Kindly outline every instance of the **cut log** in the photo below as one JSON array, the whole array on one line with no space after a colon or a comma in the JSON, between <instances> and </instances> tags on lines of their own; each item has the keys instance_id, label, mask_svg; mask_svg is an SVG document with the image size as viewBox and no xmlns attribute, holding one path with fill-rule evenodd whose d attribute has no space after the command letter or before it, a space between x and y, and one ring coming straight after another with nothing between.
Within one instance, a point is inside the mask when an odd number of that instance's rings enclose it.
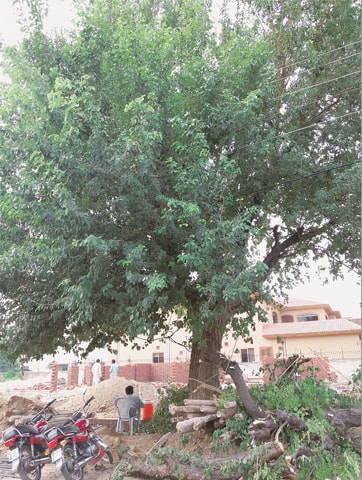
<instances>
[{"instance_id":1,"label":"cut log","mask_svg":"<svg viewBox=\"0 0 362 480\"><path fill-rule=\"evenodd\" d=\"M204 405L199 407L199 410L201 413L212 414L217 412L217 408L216 406L212 406Z\"/></svg>"},{"instance_id":2,"label":"cut log","mask_svg":"<svg viewBox=\"0 0 362 480\"><path fill-rule=\"evenodd\" d=\"M188 433L193 431L194 429L194 424L195 418L191 418L177 423L176 426L176 430L180 433Z\"/></svg>"},{"instance_id":3,"label":"cut log","mask_svg":"<svg viewBox=\"0 0 362 480\"><path fill-rule=\"evenodd\" d=\"M212 400L208 400L192 399L185 399L184 401L184 405L201 405L216 406L216 401Z\"/></svg>"},{"instance_id":4,"label":"cut log","mask_svg":"<svg viewBox=\"0 0 362 480\"><path fill-rule=\"evenodd\" d=\"M237 402L235 401L229 401L231 402L226 402L224 403L224 407L225 409L232 408L236 408L237 406Z\"/></svg>"},{"instance_id":5,"label":"cut log","mask_svg":"<svg viewBox=\"0 0 362 480\"><path fill-rule=\"evenodd\" d=\"M204 428L207 423L215 421L218 418L216 414L210 414L202 417L195 418L194 425L194 430L199 430L203 428Z\"/></svg>"},{"instance_id":6,"label":"cut log","mask_svg":"<svg viewBox=\"0 0 362 480\"><path fill-rule=\"evenodd\" d=\"M235 409L224 409L222 410L218 410L217 413L217 417L220 418L229 418L233 416L235 412Z\"/></svg>"},{"instance_id":7,"label":"cut log","mask_svg":"<svg viewBox=\"0 0 362 480\"><path fill-rule=\"evenodd\" d=\"M202 406L194 405L178 406L174 405L170 405L169 408L169 412L174 415L174 414L185 413L200 413Z\"/></svg>"}]
</instances>

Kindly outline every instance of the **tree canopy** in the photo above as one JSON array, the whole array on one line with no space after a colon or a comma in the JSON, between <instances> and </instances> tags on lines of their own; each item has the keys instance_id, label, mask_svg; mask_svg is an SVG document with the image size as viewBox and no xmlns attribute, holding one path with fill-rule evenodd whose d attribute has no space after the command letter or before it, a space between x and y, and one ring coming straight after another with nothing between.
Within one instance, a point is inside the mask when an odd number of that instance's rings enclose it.
<instances>
[{"instance_id":1,"label":"tree canopy","mask_svg":"<svg viewBox=\"0 0 362 480\"><path fill-rule=\"evenodd\" d=\"M38 358L60 347L78 350L82 341L89 345L83 354L116 341L133 342L141 334L151 339L181 327L191 331L191 377L213 384L217 381L203 351L220 349L222 336L228 328L248 339L256 315L263 319L262 304L300 280L302 265L328 257L331 275L339 275L342 266L359 269L360 166L357 160L360 146L359 93L360 54L359 7L353 0L270 1L225 2L218 25L211 20L209 3L192 0L77 0L78 18L75 30L66 34L45 35L41 21L44 2L30 1L34 8L27 35L19 46L5 48L3 68L10 80L2 83L0 111L0 288L3 298L1 318L1 347L10 357ZM235 4L235 13L230 17L227 3Z\"/></svg>"}]
</instances>

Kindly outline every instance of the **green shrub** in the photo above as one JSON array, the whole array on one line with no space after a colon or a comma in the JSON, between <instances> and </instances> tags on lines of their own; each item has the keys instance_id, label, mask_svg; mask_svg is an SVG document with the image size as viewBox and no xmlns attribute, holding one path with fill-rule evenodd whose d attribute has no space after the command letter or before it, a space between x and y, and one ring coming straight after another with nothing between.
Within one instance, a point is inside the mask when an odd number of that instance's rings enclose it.
<instances>
[{"instance_id":1,"label":"green shrub","mask_svg":"<svg viewBox=\"0 0 362 480\"><path fill-rule=\"evenodd\" d=\"M22 377L21 373L17 370L13 369L10 369L3 374L1 375L0 380L1 382L5 382L7 381L21 379Z\"/></svg>"},{"instance_id":2,"label":"green shrub","mask_svg":"<svg viewBox=\"0 0 362 480\"><path fill-rule=\"evenodd\" d=\"M176 424L171 421L172 417L169 411L169 404L179 405L183 405L184 400L188 397L188 390L186 386L180 387L172 383L168 385L165 391L159 391L160 399L155 409L152 419L148 422L144 424L143 431L147 430L149 432L159 433L176 432Z\"/></svg>"},{"instance_id":3,"label":"green shrub","mask_svg":"<svg viewBox=\"0 0 362 480\"><path fill-rule=\"evenodd\" d=\"M361 387L361 365L352 373L351 378L351 382L356 385L360 387Z\"/></svg>"},{"instance_id":4,"label":"green shrub","mask_svg":"<svg viewBox=\"0 0 362 480\"><path fill-rule=\"evenodd\" d=\"M254 400L259 406L265 410L284 410L291 415L295 415L301 418L313 416L323 417L323 410L327 408L337 397L336 392L329 388L328 384L322 381L317 381L310 377L305 378L307 379L295 381L287 378L280 382L277 381L269 384L252 386L250 392Z\"/></svg>"}]
</instances>

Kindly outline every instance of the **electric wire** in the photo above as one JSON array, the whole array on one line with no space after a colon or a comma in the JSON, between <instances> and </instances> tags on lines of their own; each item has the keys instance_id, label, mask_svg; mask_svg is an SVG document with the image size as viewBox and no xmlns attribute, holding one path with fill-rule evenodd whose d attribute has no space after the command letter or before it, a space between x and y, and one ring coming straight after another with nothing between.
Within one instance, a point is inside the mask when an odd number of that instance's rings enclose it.
<instances>
[{"instance_id":1,"label":"electric wire","mask_svg":"<svg viewBox=\"0 0 362 480\"><path fill-rule=\"evenodd\" d=\"M322 82L304 87L298 88L300 89L288 91L279 96L278 98L280 98L284 96L291 95L291 94L295 95L295 94L305 90L313 89L322 85L323 85L354 75L361 73L361 69L341 76L332 78Z\"/></svg>"},{"instance_id":2,"label":"electric wire","mask_svg":"<svg viewBox=\"0 0 362 480\"><path fill-rule=\"evenodd\" d=\"M327 123L343 118L349 116L358 114L362 113L359 111L355 111L357 112L353 112L347 113L343 115L337 116L331 119L327 119L323 121L308 125L285 133L281 133L280 135L287 135L295 133L301 131Z\"/></svg>"},{"instance_id":3,"label":"electric wire","mask_svg":"<svg viewBox=\"0 0 362 480\"><path fill-rule=\"evenodd\" d=\"M308 68L307 68L300 72L298 72L298 74L303 73L309 73L317 69L334 64L338 62L339 63L347 59L357 56L361 54L361 52L357 52L355 53L345 57L340 57L334 60L330 61L326 63L320 64L314 67ZM282 81L295 76L297 73L293 71L293 73L277 78L279 79L271 80L271 83L278 82ZM284 70L289 68L291 67L287 65L283 67L276 67L276 70Z\"/></svg>"},{"instance_id":4,"label":"electric wire","mask_svg":"<svg viewBox=\"0 0 362 480\"><path fill-rule=\"evenodd\" d=\"M356 90L360 88L359 85L355 85L357 86L347 88L339 92L335 92L334 94L334 98L336 97L340 97L345 93L347 93ZM299 105L300 109L304 109L312 105L314 106L316 105L316 101L315 100L312 102L310 102L297 105L293 105L293 106L296 110L297 109ZM323 110L325 110L327 108L332 107L334 102L331 103L333 104L328 104L324 106ZM319 110L318 113L321 113Z\"/></svg>"},{"instance_id":5,"label":"electric wire","mask_svg":"<svg viewBox=\"0 0 362 480\"><path fill-rule=\"evenodd\" d=\"M328 50L326 52L322 52L317 55L316 54L316 58L322 57L322 56L330 54L342 49L346 49L348 47L358 44L360 45L360 41L357 41L350 43L334 49ZM293 63L288 64L284 66L277 66L276 69L282 69L294 67L301 64L305 63L309 61L309 57L304 59ZM361 52L356 52L359 53Z\"/></svg>"},{"instance_id":6,"label":"electric wire","mask_svg":"<svg viewBox=\"0 0 362 480\"><path fill-rule=\"evenodd\" d=\"M340 169L360 163L357 159L356 161L348 162L343 164L337 165L315 171L309 174L298 176L297 177L270 185L267 187L260 188L247 193L245 192L241 192L240 195L245 197L252 196L258 193L265 191L269 191L277 187L283 187L289 184L293 183L313 177L331 171Z\"/></svg>"}]
</instances>

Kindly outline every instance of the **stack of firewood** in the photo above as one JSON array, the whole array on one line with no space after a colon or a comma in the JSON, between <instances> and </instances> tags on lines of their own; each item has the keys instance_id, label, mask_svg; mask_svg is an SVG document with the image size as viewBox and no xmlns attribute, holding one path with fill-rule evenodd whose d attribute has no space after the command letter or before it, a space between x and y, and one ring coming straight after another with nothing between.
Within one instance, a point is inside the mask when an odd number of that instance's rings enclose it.
<instances>
[{"instance_id":1,"label":"stack of firewood","mask_svg":"<svg viewBox=\"0 0 362 480\"><path fill-rule=\"evenodd\" d=\"M202 400L186 399L183 406L171 405L169 407L170 414L175 416L176 428L179 433L186 433L203 429L211 424L214 428L218 428L225 424L227 419L233 416L237 409L237 405L236 401L226 402L223 404L222 408L218 408L216 401L212 400Z\"/></svg>"}]
</instances>

